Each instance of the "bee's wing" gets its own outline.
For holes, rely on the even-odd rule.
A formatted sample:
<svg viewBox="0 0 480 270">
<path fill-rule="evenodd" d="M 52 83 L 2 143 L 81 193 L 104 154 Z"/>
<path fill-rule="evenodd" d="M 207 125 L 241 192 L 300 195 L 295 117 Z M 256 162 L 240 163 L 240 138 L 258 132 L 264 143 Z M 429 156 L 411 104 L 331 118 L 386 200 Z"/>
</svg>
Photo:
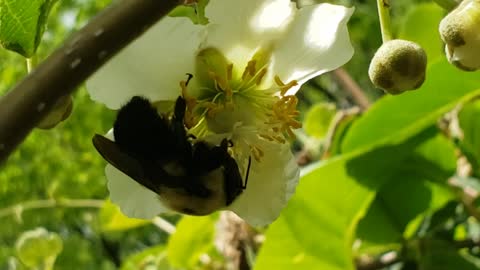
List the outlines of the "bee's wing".
<svg viewBox="0 0 480 270">
<path fill-rule="evenodd" d="M 120 149 L 118 145 L 112 141 L 99 134 L 95 134 L 92 140 L 94 145 L 97 150 L 105 160 L 117 169 L 121 171 L 130 177 L 138 183 L 151 190 L 156 193 L 158 193 L 158 189 L 159 187 L 152 183 L 148 177 L 144 167 L 141 162 L 131 156 Z"/>
</svg>

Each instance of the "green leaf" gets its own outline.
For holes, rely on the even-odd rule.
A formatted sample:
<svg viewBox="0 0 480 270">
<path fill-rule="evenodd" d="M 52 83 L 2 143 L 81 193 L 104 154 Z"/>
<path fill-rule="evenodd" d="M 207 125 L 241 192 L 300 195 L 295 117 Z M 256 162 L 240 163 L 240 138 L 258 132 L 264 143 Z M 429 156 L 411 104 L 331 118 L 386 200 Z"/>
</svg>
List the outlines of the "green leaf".
<svg viewBox="0 0 480 270">
<path fill-rule="evenodd" d="M 408 169 L 426 178 L 431 181 L 442 183 L 446 183 L 446 180 L 456 172 L 457 164 L 457 159 L 456 148 L 452 141 L 451 141 L 440 133 L 433 138 L 420 145 L 416 150 L 410 161 L 405 164 Z"/>
<path fill-rule="evenodd" d="M 205 15 L 205 9 L 209 1 L 210 0 L 199 0 L 194 3 L 195 4 L 189 5 L 181 5 L 177 7 L 169 13 L 169 16 L 174 17 L 184 17 L 188 18 L 195 24 L 199 24 L 204 25 L 208 24 L 209 20 L 208 19 Z"/>
<path fill-rule="evenodd" d="M 140 269 L 149 270 L 164 270 L 173 269 L 169 264 L 167 258 L 167 252 L 165 246 L 161 245 L 152 247 L 146 249 L 141 252 L 134 254 L 128 257 L 122 264 L 120 270 L 136 270 Z"/>
<path fill-rule="evenodd" d="M 466 103 L 462 108 L 458 114 L 459 125 L 463 132 L 462 148 L 469 159 L 476 173 L 480 175 L 480 172 L 478 172 L 480 163 L 480 100 L 476 99 Z"/>
<path fill-rule="evenodd" d="M 257 258 L 255 270 L 272 269 L 311 269 L 334 270 L 348 270 L 353 269 L 352 246 L 355 229 L 358 220 L 362 218 L 374 197 L 376 190 L 390 179 L 395 167 L 400 162 L 413 150 L 416 145 L 431 135 L 428 131 L 402 144 L 387 146 L 349 153 L 325 162 L 302 177 L 295 194 L 281 214 L 280 218 L 269 227 L 266 236 L 266 240 Z"/>
<path fill-rule="evenodd" d="M 386 97 L 371 107 L 367 113 L 353 124 L 346 137 L 343 148 L 347 151 L 353 151 L 323 165 L 301 178 L 297 192 L 284 211 L 278 221 L 271 226 L 267 233 L 267 239 L 257 261 L 257 269 L 265 269 L 273 265 L 280 269 L 289 269 L 293 267 L 307 269 L 353 269 L 351 249 L 356 224 L 365 213 L 379 188 L 390 180 L 390 176 L 413 149 L 414 136 L 434 124 L 439 116 L 451 109 L 459 102 L 470 98 L 479 92 L 480 78 L 477 74 L 460 72 L 449 65 L 445 60 L 429 67 L 429 75 L 436 80 L 428 80 L 420 90 L 393 97 Z M 402 145 L 406 140 L 411 143 Z M 380 144 L 386 147 L 379 148 Z"/>
<path fill-rule="evenodd" d="M 34 55 L 43 34 L 49 13 L 56 0 L 2 0 L 0 3 L 0 44 L 7 49 L 14 51 L 28 58 Z"/>
<path fill-rule="evenodd" d="M 319 103 L 310 108 L 306 115 L 304 120 L 303 127 L 306 133 L 310 136 L 317 138 L 324 138 L 329 130 L 330 124 L 336 113 L 336 109 L 334 104 L 324 103 Z"/>
<path fill-rule="evenodd" d="M 336 125 L 332 140 L 331 141 L 330 150 L 330 154 L 333 156 L 341 154 L 341 146 L 344 139 L 349 129 L 352 125 L 356 119 L 357 120 L 360 116 L 359 113 L 354 113 L 350 114 L 346 113 L 348 114 L 344 114 Z"/>
<path fill-rule="evenodd" d="M 445 13 L 443 9 L 434 3 L 420 3 L 422 4 L 415 5 L 407 14 L 403 23 L 399 34 L 399 38 L 416 42 L 424 49 L 427 54 L 427 59 L 431 62 L 436 60 L 440 57 L 444 57 L 444 46 L 437 29 L 442 18 L 444 17 Z"/>
<path fill-rule="evenodd" d="M 361 240 L 359 250 L 360 254 L 365 252 L 373 254 L 386 251 L 394 247 L 399 248 L 403 236 L 409 237 L 411 233 L 407 229 L 409 224 L 426 215 L 433 212 L 442 207 L 454 197 L 449 188 L 444 185 L 447 179 L 455 173 L 456 163 L 455 149 L 452 143 L 440 134 L 420 145 L 398 168 L 389 182 L 381 188 L 367 214 L 359 223 L 356 237 Z"/>
<path fill-rule="evenodd" d="M 115 205 L 109 201 L 106 201 L 101 209 L 99 214 L 100 228 L 101 232 L 105 232 L 122 231 L 132 229 L 141 226 L 143 226 L 150 223 L 150 220 L 146 220 L 140 219 L 130 218 L 126 216 L 120 211 L 119 207 Z"/>
<path fill-rule="evenodd" d="M 454 269 L 469 270 L 478 270 L 480 267 L 460 254 L 449 242 L 443 241 L 436 239 L 425 239 L 420 247 L 423 252 L 421 252 L 421 256 L 419 264 L 419 269 L 426 270 L 450 270 Z"/>
<path fill-rule="evenodd" d="M 171 265 L 178 268 L 192 269 L 198 262 L 201 255 L 205 253 L 211 248 L 213 244 L 215 224 L 216 220 L 215 215 L 211 216 L 195 217 L 188 216 L 184 216 L 177 224 L 175 233 L 169 238 L 167 249 L 168 259 Z"/>
<path fill-rule="evenodd" d="M 480 93 L 480 72 L 463 72 L 457 69 L 444 60 L 431 65 L 427 71 L 427 79 L 421 88 L 415 91 L 411 91 L 398 96 L 385 96 L 376 103 L 359 119 L 354 123 L 347 134 L 342 146 L 342 150 L 346 152 L 376 144 L 386 143 L 399 140 L 400 141 L 422 130 L 436 122 L 439 117 L 453 108 L 460 102 L 467 100 Z"/>
</svg>

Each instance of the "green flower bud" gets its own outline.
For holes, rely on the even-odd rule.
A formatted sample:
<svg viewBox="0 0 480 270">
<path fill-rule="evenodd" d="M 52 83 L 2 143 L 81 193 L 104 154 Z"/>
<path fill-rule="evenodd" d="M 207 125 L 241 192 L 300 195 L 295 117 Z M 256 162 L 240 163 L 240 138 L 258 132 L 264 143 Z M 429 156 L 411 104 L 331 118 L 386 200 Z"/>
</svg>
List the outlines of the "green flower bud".
<svg viewBox="0 0 480 270">
<path fill-rule="evenodd" d="M 480 0 L 464 0 L 461 4 L 447 15 L 440 23 L 439 29 L 442 40 L 446 43 L 446 54 L 449 61 L 451 63 L 463 70 L 472 71 L 476 70 L 480 68 Z"/>
<path fill-rule="evenodd" d="M 370 79 L 375 86 L 393 95 L 401 93 L 408 90 L 413 90 L 419 88 L 423 83 L 425 79 L 425 75 L 427 60 L 426 54 L 422 47 L 413 42 L 404 40 L 397 39 L 385 42 L 377 51 L 371 61 L 369 68 L 369 75 Z"/>
<path fill-rule="evenodd" d="M 41 129 L 50 129 L 54 127 L 59 123 L 66 119 L 71 114 L 73 106 L 73 100 L 70 95 L 64 97 L 57 101 L 51 110 L 40 122 L 37 127 Z M 39 104 L 37 108 L 39 111 L 42 110 L 45 104 Z"/>
<path fill-rule="evenodd" d="M 43 228 L 37 228 L 37 229 L 25 232 L 20 236 L 15 245 L 18 257 L 23 264 L 31 268 L 35 268 L 50 269 L 54 262 L 57 256 L 63 250 L 63 244 L 61 238 L 55 233 L 49 232 Z"/>
</svg>

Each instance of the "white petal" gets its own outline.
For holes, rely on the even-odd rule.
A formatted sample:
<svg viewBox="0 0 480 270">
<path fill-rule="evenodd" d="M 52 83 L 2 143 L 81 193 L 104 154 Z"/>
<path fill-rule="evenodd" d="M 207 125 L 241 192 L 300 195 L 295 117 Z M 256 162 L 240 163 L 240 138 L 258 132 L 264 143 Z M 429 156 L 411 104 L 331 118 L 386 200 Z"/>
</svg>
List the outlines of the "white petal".
<svg viewBox="0 0 480 270">
<path fill-rule="evenodd" d="M 260 163 L 252 160 L 251 171 L 246 190 L 227 208 L 237 214 L 252 226 L 264 226 L 274 221 L 278 216 L 294 192 L 298 181 L 300 172 L 290 148 L 290 144 L 284 144 L 269 143 L 262 149 L 266 152 Z"/>
<path fill-rule="evenodd" d="M 117 169 L 110 165 L 106 165 L 105 172 L 108 182 L 108 187 L 110 194 L 110 198 L 113 203 L 119 206 L 122 213 L 129 217 L 145 219 L 150 219 L 161 213 L 172 212 L 158 200 L 158 195 L 137 183 L 129 177 Z"/>
<path fill-rule="evenodd" d="M 268 42 L 276 39 L 287 29 L 296 10 L 295 5 L 288 0 L 210 0 L 205 12 L 211 23 L 207 27 L 208 34 L 206 42 L 203 46 L 212 46 L 219 49 L 232 61 L 236 64 L 245 64 L 251 57 L 257 48 L 262 45 L 259 41 Z"/>
<path fill-rule="evenodd" d="M 187 18 L 176 18 L 166 17 L 154 26 L 143 35 L 114 57 L 90 78 L 87 82 L 87 89 L 93 99 L 102 103 L 112 109 L 118 109 L 134 95 L 141 95 L 154 100 L 174 100 L 180 93 L 179 81 L 186 79 L 186 73 L 194 72 L 194 57 L 203 35 L 202 31 L 203 27 L 195 25 Z"/>
<path fill-rule="evenodd" d="M 305 82 L 309 79 L 331 70 L 338 68 L 347 62 L 353 56 L 353 48 L 350 42 L 347 26 L 347 22 L 354 10 L 353 8 L 346 8 L 342 6 L 327 4 L 322 4 L 304 7 L 298 11 L 290 29 L 284 40 L 280 41 L 278 49 L 275 52 L 275 62 L 274 73 L 280 76 L 283 81 L 287 82 L 291 80 L 296 80 L 301 84 Z M 289 90 L 288 94 L 294 94 L 299 87 Z"/>
</svg>

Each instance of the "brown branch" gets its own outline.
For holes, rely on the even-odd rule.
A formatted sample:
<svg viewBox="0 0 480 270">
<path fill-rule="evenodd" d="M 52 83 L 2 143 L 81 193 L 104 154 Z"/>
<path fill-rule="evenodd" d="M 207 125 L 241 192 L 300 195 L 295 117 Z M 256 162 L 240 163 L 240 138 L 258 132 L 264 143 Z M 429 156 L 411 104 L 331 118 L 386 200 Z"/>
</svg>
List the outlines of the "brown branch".
<svg viewBox="0 0 480 270">
<path fill-rule="evenodd" d="M 3 97 L 0 100 L 0 163 L 4 162 L 9 155 L 49 111 L 59 98 L 70 94 L 85 80 L 114 55 L 140 35 L 161 18 L 168 14 L 174 7 L 180 4 L 179 0 L 122 0 L 108 8 L 94 18 L 84 27 L 68 39 L 63 46 L 50 55 L 47 59 Z"/>
<path fill-rule="evenodd" d="M 347 71 L 342 68 L 338 68 L 332 72 L 334 77 L 335 77 L 340 84 L 348 91 L 350 95 L 355 101 L 359 107 L 363 110 L 367 109 L 370 105 L 370 101 L 369 100 L 364 93 L 364 92 L 360 87 L 352 78 L 348 73 Z"/>
</svg>

